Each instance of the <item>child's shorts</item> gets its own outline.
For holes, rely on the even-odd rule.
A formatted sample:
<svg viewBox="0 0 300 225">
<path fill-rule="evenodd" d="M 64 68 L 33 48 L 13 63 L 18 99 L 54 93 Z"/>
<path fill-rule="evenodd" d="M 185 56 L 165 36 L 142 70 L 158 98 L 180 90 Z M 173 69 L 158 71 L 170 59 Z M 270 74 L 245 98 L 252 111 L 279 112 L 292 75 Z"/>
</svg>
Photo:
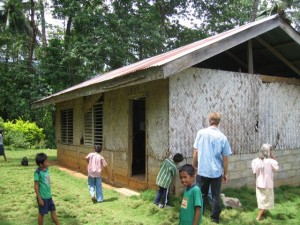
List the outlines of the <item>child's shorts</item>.
<svg viewBox="0 0 300 225">
<path fill-rule="evenodd" d="M 39 213 L 43 215 L 46 214 L 48 214 L 49 210 L 51 212 L 56 210 L 55 205 L 52 199 L 52 198 L 48 199 L 41 199 L 44 201 L 44 205 L 43 207 L 39 205 L 39 202 L 38 205 L 39 209 Z"/>
</svg>

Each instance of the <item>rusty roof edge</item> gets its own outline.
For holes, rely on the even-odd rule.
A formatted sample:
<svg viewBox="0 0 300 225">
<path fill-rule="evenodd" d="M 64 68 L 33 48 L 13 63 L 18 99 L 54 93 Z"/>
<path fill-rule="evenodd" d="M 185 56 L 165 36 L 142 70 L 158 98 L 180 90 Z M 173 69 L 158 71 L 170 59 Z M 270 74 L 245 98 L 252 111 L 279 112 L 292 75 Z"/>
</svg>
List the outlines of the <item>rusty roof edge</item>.
<svg viewBox="0 0 300 225">
<path fill-rule="evenodd" d="M 146 75 L 142 75 L 144 76 L 141 76 L 124 81 L 121 82 L 123 83 L 119 83 L 120 79 L 124 78 L 122 76 L 116 77 L 118 84 L 110 84 L 107 86 L 103 86 L 101 90 L 96 92 L 94 91 L 91 92 L 88 88 L 97 85 L 102 84 L 106 85 L 106 83 L 111 81 L 115 79 L 112 79 L 104 80 L 104 82 L 99 82 L 91 84 L 87 86 L 84 86 L 78 89 L 74 89 L 67 92 L 62 91 L 63 93 L 58 92 L 54 94 L 45 97 L 39 100 L 35 101 L 31 103 L 31 108 L 37 108 L 52 104 L 63 102 L 72 99 L 76 90 L 81 92 L 80 94 L 76 94 L 76 98 L 99 93 L 104 92 L 108 90 L 114 89 L 114 87 L 122 86 L 123 85 L 133 81 L 137 81 L 142 80 L 146 78 Z M 158 74 L 162 74 L 158 66 L 157 69 L 158 67 Z M 135 75 L 134 74 L 135 72 L 139 72 L 140 71 L 136 71 L 129 74 Z M 161 79 L 164 76 L 160 76 Z M 158 78 L 156 79 L 159 79 L 159 75 Z"/>
</svg>

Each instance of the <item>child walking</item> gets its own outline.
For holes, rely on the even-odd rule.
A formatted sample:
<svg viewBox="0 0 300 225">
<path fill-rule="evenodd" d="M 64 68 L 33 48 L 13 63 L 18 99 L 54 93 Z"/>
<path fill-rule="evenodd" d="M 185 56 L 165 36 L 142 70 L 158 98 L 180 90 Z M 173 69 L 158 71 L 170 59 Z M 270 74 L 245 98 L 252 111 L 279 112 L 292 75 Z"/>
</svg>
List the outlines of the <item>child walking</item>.
<svg viewBox="0 0 300 225">
<path fill-rule="evenodd" d="M 55 205 L 52 199 L 51 189 L 50 182 L 50 174 L 48 168 L 48 162 L 47 155 L 44 153 L 38 153 L 36 156 L 35 160 L 38 167 L 35 171 L 34 174 L 34 188 L 36 193 L 38 204 L 39 212 L 38 219 L 38 223 L 39 225 L 43 225 L 44 217 L 45 214 L 48 214 L 49 210 L 51 213 L 51 217 L 53 221 L 56 225 L 60 225 L 55 211 L 56 210 Z"/>
<path fill-rule="evenodd" d="M 199 187 L 195 182 L 195 178 L 196 174 L 195 168 L 191 165 L 187 164 L 180 167 L 179 171 L 179 175 L 181 183 L 187 188 L 184 192 L 182 201 L 180 209 L 179 221 L 179 225 L 198 225 L 201 223 L 203 212 L 203 204 L 202 195 L 201 191 Z"/>
<path fill-rule="evenodd" d="M 273 189 L 274 185 L 273 178 L 273 171 L 279 170 L 278 163 L 272 153 L 272 146 L 269 144 L 263 144 L 259 152 L 258 158 L 254 159 L 251 164 L 252 170 L 256 178 L 256 194 L 257 202 L 259 210 L 256 220 L 260 221 L 266 209 L 270 209 L 274 208 L 274 193 Z"/>
<path fill-rule="evenodd" d="M 157 192 L 154 202 L 154 204 L 158 205 L 161 208 L 167 208 L 171 207 L 167 205 L 168 201 L 168 191 L 173 178 L 176 173 L 177 168 L 176 165 L 177 164 L 183 161 L 183 157 L 182 154 L 178 153 L 174 155 L 173 159 L 165 159 L 162 163 L 161 167 L 156 180 L 156 184 L 159 186 L 159 190 Z"/>
<path fill-rule="evenodd" d="M 101 173 L 102 169 L 105 169 L 108 176 L 109 176 L 107 168 L 107 164 L 103 156 L 101 155 L 100 154 L 102 150 L 102 146 L 98 145 L 94 146 L 95 152 L 91 153 L 89 153 L 86 157 L 88 164 L 87 168 L 88 172 L 88 186 L 91 197 L 93 203 L 98 203 L 103 202 L 104 198 L 103 197 L 102 186 L 102 182 Z"/>
</svg>

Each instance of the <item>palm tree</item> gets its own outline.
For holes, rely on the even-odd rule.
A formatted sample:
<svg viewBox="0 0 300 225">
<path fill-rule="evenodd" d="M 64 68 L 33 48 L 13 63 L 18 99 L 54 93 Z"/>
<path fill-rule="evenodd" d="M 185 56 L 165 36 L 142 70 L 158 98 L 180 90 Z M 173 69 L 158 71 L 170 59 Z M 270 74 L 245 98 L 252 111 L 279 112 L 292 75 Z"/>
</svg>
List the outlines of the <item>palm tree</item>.
<svg viewBox="0 0 300 225">
<path fill-rule="evenodd" d="M 44 14 L 44 8 L 43 1 L 39 0 L 38 4 L 40 11 L 40 15 L 42 22 L 43 33 L 40 32 L 37 25 L 35 20 L 36 16 L 36 1 L 34 0 L 27 1 L 19 0 L 4 0 L 2 5 L 0 5 L 0 32 L 7 32 L 12 35 L 24 36 L 24 41 L 25 39 L 24 45 L 26 45 L 28 49 L 28 65 L 30 69 L 32 66 L 33 58 L 36 45 L 38 43 L 37 36 L 42 36 L 42 40 L 45 45 L 46 43 L 45 21 Z M 7 46 L 7 43 L 2 43 Z M 28 12 L 29 18 L 27 15 Z"/>
<path fill-rule="evenodd" d="M 25 11 L 25 5 L 27 8 L 28 4 L 29 3 L 23 3 L 23 1 L 21 0 L 4 0 L 2 4 L 1 6 L 0 4 L 0 27 L 1 31 L 3 31 L 7 30 L 14 33 L 24 34 L 29 35 L 32 33 L 32 29 L 30 26 L 29 20 L 26 18 Z"/>
</svg>

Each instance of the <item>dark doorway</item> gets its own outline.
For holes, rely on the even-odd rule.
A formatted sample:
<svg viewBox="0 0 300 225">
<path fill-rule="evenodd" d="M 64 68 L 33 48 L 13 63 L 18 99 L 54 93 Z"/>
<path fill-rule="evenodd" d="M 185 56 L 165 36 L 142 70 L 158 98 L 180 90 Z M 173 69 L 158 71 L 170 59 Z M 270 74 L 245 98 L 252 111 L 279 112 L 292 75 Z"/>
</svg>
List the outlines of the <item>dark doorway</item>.
<svg viewBox="0 0 300 225">
<path fill-rule="evenodd" d="M 145 153 L 145 120 L 145 98 L 138 98 L 140 99 L 136 99 L 132 100 L 132 133 L 133 137 L 132 142 L 132 175 L 141 175 L 145 174 L 146 161 L 145 158 L 146 154 Z"/>
</svg>

